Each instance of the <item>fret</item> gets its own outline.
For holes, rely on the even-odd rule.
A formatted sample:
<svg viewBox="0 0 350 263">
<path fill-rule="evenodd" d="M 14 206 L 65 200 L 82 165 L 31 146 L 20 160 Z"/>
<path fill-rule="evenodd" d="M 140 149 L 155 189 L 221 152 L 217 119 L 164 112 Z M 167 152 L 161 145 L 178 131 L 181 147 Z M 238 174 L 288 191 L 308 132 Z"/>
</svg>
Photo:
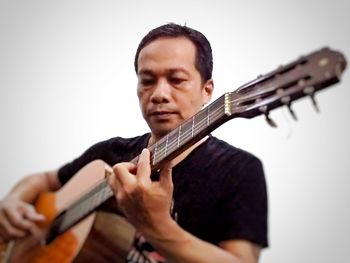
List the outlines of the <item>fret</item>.
<svg viewBox="0 0 350 263">
<path fill-rule="evenodd" d="M 224 103 L 225 103 L 224 99 L 224 95 L 223 95 L 215 101 L 210 105 L 211 109 L 209 119 L 210 117 L 210 122 L 212 123 L 216 121 L 224 116 Z"/>
<path fill-rule="evenodd" d="M 180 142 L 181 134 L 182 125 L 180 125 L 178 129 L 178 135 L 177 146 L 179 147 L 180 146 Z"/>
<path fill-rule="evenodd" d="M 195 128 L 194 129 L 194 135 L 196 135 L 202 131 L 207 128 L 206 122 L 207 120 L 207 111 L 204 109 L 201 110 L 201 111 L 197 113 L 194 117 Z"/>
<path fill-rule="evenodd" d="M 191 137 L 192 123 L 191 119 L 186 121 L 182 124 L 182 137 L 180 142 L 180 146 L 181 145 L 185 142 L 189 140 Z"/>
<path fill-rule="evenodd" d="M 192 117 L 192 122 L 191 133 L 191 137 L 195 136 L 194 135 L 194 126 L 195 116 Z"/>
<path fill-rule="evenodd" d="M 207 111 L 207 126 L 211 125 L 210 124 L 210 108 L 209 110 L 210 105 L 209 105 L 206 107 Z"/>
<path fill-rule="evenodd" d="M 156 164 L 160 161 L 159 160 L 163 159 L 165 155 L 164 154 L 165 150 L 166 152 L 166 144 L 165 146 L 166 142 L 164 137 L 162 140 L 158 141 L 157 148 L 157 156 L 155 156 L 154 163 L 155 164 Z"/>
<path fill-rule="evenodd" d="M 167 156 L 168 146 L 168 135 L 166 135 L 166 136 L 160 139 L 157 143 L 157 152 L 156 150 L 157 155 L 154 159 L 154 164 L 157 164 L 161 160 Z"/>
<path fill-rule="evenodd" d="M 166 137 L 165 148 L 164 153 L 164 157 L 168 156 L 167 155 L 167 150 L 169 138 L 169 134 L 167 134 Z"/>
<path fill-rule="evenodd" d="M 106 185 L 103 189 L 103 200 L 107 200 L 109 198 L 114 195 L 114 194 L 110 187 L 108 186 L 110 185 Z"/>
<path fill-rule="evenodd" d="M 158 146 L 158 142 L 155 143 L 155 147 L 154 151 L 152 164 L 155 165 L 156 161 L 157 152 L 158 148 L 157 150 Z"/>
<path fill-rule="evenodd" d="M 178 141 L 178 134 L 177 136 L 178 131 L 177 130 L 173 130 L 164 137 L 158 141 L 157 148 L 157 155 L 155 159 L 154 160 L 154 165 L 158 164 L 159 162 L 160 161 L 165 158 L 169 156 L 168 155 L 174 152 L 178 147 L 179 142 Z"/>
<path fill-rule="evenodd" d="M 178 130 L 176 129 L 174 130 L 168 134 L 168 149 L 167 151 L 168 155 L 175 151 L 179 146 L 178 143 L 179 143 L 178 136 Z"/>
</svg>

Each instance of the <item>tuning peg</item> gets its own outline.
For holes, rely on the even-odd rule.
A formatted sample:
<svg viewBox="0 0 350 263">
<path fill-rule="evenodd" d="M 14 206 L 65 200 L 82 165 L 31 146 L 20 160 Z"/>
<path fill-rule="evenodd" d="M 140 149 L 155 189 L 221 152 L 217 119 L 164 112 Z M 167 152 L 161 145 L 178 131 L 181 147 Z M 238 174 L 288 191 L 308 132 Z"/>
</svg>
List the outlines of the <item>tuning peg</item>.
<svg viewBox="0 0 350 263">
<path fill-rule="evenodd" d="M 290 96 L 284 96 L 286 97 L 282 97 L 281 100 L 282 103 L 287 106 L 288 109 L 294 120 L 296 121 L 298 120 L 296 115 L 294 111 L 291 106 L 291 100 Z"/>
<path fill-rule="evenodd" d="M 319 107 L 314 95 L 315 95 L 315 91 L 314 87 L 310 86 L 312 87 L 307 87 L 304 89 L 304 93 L 307 95 L 309 95 L 312 101 L 312 103 L 317 113 L 321 112 L 320 111 Z"/>
<path fill-rule="evenodd" d="M 317 113 L 321 112 L 320 111 L 318 104 L 313 93 L 312 95 L 311 93 L 310 97 L 312 101 L 312 103 Z"/>
<path fill-rule="evenodd" d="M 267 109 L 267 106 L 266 105 L 264 106 L 259 107 L 260 112 L 261 112 L 265 115 L 265 119 L 270 126 L 274 128 L 278 127 L 277 126 L 276 122 L 272 120 L 269 116 L 269 113 Z"/>
<path fill-rule="evenodd" d="M 274 128 L 277 128 L 277 125 L 275 121 L 270 118 L 268 114 L 266 114 L 265 117 L 265 119 L 270 126 Z"/>
<path fill-rule="evenodd" d="M 287 107 L 291 115 L 296 122 L 298 119 L 294 111 L 291 106 L 291 105 L 290 103 Z"/>
</svg>

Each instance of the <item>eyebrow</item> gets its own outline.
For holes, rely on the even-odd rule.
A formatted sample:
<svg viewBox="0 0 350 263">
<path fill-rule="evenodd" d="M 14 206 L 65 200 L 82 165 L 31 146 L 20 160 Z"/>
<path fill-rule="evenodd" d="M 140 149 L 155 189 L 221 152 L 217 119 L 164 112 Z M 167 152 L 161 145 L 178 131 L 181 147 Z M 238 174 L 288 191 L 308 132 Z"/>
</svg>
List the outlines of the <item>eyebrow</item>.
<svg viewBox="0 0 350 263">
<path fill-rule="evenodd" d="M 138 70 L 140 71 L 136 74 L 141 75 L 154 75 L 154 73 L 150 70 L 145 69 L 143 70 Z"/>
<path fill-rule="evenodd" d="M 165 70 L 166 75 L 167 74 L 171 74 L 175 73 L 180 72 L 184 73 L 188 75 L 189 74 L 187 70 L 182 67 L 175 67 L 177 68 L 172 68 Z M 153 70 L 147 69 L 140 69 L 138 73 L 138 75 L 155 75 Z"/>
</svg>

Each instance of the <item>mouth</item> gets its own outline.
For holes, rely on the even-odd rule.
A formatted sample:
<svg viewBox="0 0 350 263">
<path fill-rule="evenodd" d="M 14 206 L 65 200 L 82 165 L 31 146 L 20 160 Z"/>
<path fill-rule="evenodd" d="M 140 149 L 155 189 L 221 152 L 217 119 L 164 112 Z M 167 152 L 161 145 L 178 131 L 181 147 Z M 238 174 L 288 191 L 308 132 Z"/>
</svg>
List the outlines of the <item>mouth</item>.
<svg viewBox="0 0 350 263">
<path fill-rule="evenodd" d="M 151 117 L 156 120 L 161 121 L 166 121 L 173 117 L 176 113 L 174 112 L 166 111 L 155 111 L 151 113 Z"/>
</svg>

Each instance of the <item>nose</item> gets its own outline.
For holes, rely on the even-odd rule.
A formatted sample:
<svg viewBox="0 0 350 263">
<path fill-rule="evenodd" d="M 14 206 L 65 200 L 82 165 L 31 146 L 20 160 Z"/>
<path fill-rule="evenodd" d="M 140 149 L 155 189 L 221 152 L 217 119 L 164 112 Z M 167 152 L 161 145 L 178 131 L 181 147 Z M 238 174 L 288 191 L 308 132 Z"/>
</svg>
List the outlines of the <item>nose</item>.
<svg viewBox="0 0 350 263">
<path fill-rule="evenodd" d="M 166 80 L 159 80 L 155 86 L 152 93 L 151 98 L 150 98 L 153 103 L 157 104 L 161 103 L 165 103 L 169 102 L 170 94 L 171 91 L 170 90 L 171 88 L 169 84 Z"/>
</svg>

